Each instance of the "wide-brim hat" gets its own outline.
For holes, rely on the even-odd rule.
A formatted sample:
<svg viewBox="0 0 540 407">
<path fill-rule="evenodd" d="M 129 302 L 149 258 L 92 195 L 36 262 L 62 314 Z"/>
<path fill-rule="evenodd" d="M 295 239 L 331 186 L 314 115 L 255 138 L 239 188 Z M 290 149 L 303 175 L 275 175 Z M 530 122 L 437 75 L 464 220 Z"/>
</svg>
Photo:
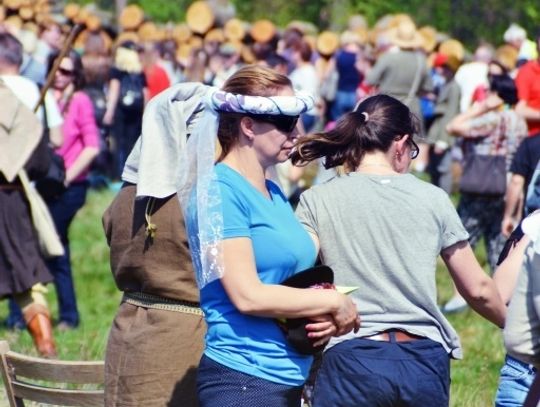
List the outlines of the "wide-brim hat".
<svg viewBox="0 0 540 407">
<path fill-rule="evenodd" d="M 287 340 L 292 347 L 301 354 L 311 355 L 323 350 L 326 344 L 320 345 L 316 347 L 313 346 L 314 340 L 308 337 L 308 333 L 305 326 L 313 321 L 307 318 L 290 318 L 285 320 L 278 320 L 278 324 L 283 330 Z M 294 275 L 282 282 L 281 284 L 289 287 L 300 288 L 305 288 L 316 287 L 325 284 L 333 284 L 334 278 L 333 270 L 327 266 L 321 265 L 309 268 Z"/>
<path fill-rule="evenodd" d="M 456 57 L 459 61 L 463 61 L 465 54 L 465 49 L 462 43 L 455 39 L 451 38 L 442 42 L 439 47 L 439 52 L 443 53 L 449 56 L 452 55 Z"/>
<path fill-rule="evenodd" d="M 418 30 L 423 39 L 423 43 L 422 48 L 428 53 L 432 52 L 435 48 L 437 44 L 437 31 L 434 27 L 430 26 L 424 26 Z"/>
<path fill-rule="evenodd" d="M 388 37 L 391 43 L 401 48 L 408 49 L 420 48 L 423 44 L 423 39 L 422 35 L 418 32 L 415 25 L 412 21 L 404 20 L 396 27 L 388 30 Z"/>
<path fill-rule="evenodd" d="M 333 284 L 334 279 L 334 275 L 333 271 L 330 267 L 323 265 L 318 265 L 302 271 L 292 276 L 281 283 L 281 285 L 297 288 L 307 288 L 321 284 L 326 283 Z"/>
<path fill-rule="evenodd" d="M 339 47 L 340 41 L 338 34 L 334 32 L 330 31 L 324 31 L 318 35 L 316 42 L 316 48 L 319 53 L 325 56 L 329 56 L 333 54 Z"/>
</svg>

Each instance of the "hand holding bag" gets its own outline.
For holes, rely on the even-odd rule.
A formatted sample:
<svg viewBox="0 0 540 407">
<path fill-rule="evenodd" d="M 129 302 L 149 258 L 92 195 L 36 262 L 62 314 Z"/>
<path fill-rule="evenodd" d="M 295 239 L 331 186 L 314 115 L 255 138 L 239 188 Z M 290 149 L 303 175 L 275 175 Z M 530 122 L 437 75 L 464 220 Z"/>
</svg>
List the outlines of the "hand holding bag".
<svg viewBox="0 0 540 407">
<path fill-rule="evenodd" d="M 54 223 L 47 207 L 44 201 L 37 191 L 30 183 L 25 170 L 24 169 L 18 172 L 20 180 L 29 202 L 32 219 L 38 238 L 39 245 L 42 253 L 45 258 L 60 256 L 64 255 L 64 249 L 55 227 Z"/>
</svg>

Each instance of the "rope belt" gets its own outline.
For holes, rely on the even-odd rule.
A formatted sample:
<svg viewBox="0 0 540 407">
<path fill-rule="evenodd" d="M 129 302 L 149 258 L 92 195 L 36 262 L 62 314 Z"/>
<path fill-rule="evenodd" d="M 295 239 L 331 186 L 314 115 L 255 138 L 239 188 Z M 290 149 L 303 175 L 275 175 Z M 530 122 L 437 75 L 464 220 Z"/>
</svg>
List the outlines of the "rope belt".
<svg viewBox="0 0 540 407">
<path fill-rule="evenodd" d="M 188 301 L 174 300 L 154 295 L 138 292 L 124 292 L 123 301 L 133 305 L 147 308 L 171 311 L 196 315 L 204 316 L 204 314 L 199 303 L 190 302 Z"/>
</svg>

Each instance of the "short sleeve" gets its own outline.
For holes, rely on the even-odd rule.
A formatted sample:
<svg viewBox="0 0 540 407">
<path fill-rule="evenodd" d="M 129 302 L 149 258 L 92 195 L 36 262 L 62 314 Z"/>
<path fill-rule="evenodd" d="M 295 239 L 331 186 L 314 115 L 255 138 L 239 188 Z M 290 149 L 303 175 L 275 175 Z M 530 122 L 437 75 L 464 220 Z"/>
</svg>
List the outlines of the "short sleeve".
<svg viewBox="0 0 540 407">
<path fill-rule="evenodd" d="M 221 192 L 223 219 L 223 236 L 225 239 L 239 237 L 251 237 L 249 208 L 241 198 L 237 190 L 230 184 L 226 182 L 220 181 L 219 185 Z"/>
<path fill-rule="evenodd" d="M 122 77 L 124 74 L 123 72 L 118 69 L 114 67 L 112 67 L 109 75 L 110 79 L 115 79 L 119 81 L 121 81 Z"/>
<path fill-rule="evenodd" d="M 529 174 L 530 170 L 530 166 L 527 153 L 528 149 L 529 139 L 525 139 L 519 146 L 513 158 L 510 168 L 511 173 L 520 175 L 526 178 Z"/>
<path fill-rule="evenodd" d="M 63 123 L 63 119 L 59 109 L 58 105 L 51 92 L 47 91 L 45 95 L 44 103 L 46 111 L 47 117 L 47 124 L 49 128 L 55 128 L 61 126 Z"/>
<path fill-rule="evenodd" d="M 459 242 L 468 240 L 469 236 L 454 206 L 447 195 L 441 190 L 444 195 L 441 204 L 437 206 L 442 226 L 441 241 L 441 251 Z"/>
<path fill-rule="evenodd" d="M 301 196 L 295 213 L 299 221 L 307 232 L 318 236 L 318 226 L 316 220 L 315 214 L 313 213 L 312 206 L 310 203 L 309 194 L 308 192 L 304 192 Z"/>
</svg>

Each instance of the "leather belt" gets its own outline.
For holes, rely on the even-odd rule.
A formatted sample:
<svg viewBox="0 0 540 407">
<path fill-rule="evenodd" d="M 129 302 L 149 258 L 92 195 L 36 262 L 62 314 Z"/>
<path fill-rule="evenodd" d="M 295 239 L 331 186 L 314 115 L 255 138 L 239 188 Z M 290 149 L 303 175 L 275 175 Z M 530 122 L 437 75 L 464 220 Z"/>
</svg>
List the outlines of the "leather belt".
<svg viewBox="0 0 540 407">
<path fill-rule="evenodd" d="M 0 189 L 11 190 L 22 190 L 22 185 L 18 184 L 0 184 Z"/>
<path fill-rule="evenodd" d="M 371 340 L 378 341 L 393 342 L 391 341 L 400 342 L 404 342 L 413 341 L 426 338 L 425 337 L 411 334 L 405 331 L 399 330 L 388 330 L 390 331 L 385 331 L 374 335 L 362 337 L 361 339 L 366 339 Z M 392 335 L 394 339 L 392 341 Z"/>
</svg>

